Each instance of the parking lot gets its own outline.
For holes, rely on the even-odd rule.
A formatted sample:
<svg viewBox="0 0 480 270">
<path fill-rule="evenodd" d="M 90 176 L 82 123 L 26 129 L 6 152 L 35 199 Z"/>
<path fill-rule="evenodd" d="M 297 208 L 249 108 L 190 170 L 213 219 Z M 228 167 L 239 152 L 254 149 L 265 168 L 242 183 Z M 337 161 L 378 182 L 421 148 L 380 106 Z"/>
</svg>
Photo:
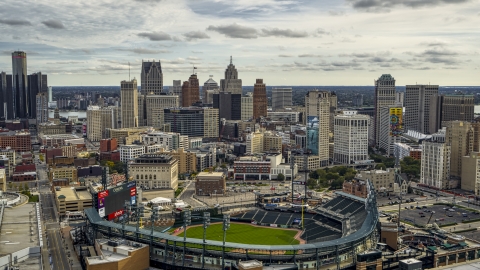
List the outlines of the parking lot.
<svg viewBox="0 0 480 270">
<path fill-rule="evenodd" d="M 463 221 L 475 219 L 480 219 L 480 214 L 477 212 L 472 212 L 468 210 L 459 208 L 450 208 L 444 205 L 433 205 L 425 207 L 427 208 L 414 206 L 412 210 L 410 205 L 408 210 L 402 206 L 400 219 L 402 220 L 420 225 L 426 225 L 431 216 L 430 224 L 436 223 L 439 225 L 445 224 L 456 223 L 461 224 Z"/>
</svg>

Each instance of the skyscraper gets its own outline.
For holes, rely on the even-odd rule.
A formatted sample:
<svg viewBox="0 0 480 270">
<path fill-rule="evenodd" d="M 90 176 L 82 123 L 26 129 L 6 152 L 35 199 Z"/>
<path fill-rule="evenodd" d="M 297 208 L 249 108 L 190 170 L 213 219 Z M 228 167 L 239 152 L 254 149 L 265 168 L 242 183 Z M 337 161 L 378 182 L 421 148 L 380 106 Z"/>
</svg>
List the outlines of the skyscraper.
<svg viewBox="0 0 480 270">
<path fill-rule="evenodd" d="M 327 91 L 321 91 L 315 90 L 307 93 L 305 97 L 305 101 L 307 124 L 309 127 L 315 125 L 318 129 L 318 135 L 313 132 L 308 132 L 307 145 L 314 145 L 317 149 L 320 162 L 320 166 L 327 166 L 329 159 L 329 144 L 330 122 L 331 93 Z M 316 145 L 316 139 L 318 136 L 318 145 Z M 311 152 L 315 153 L 314 148 Z"/>
<path fill-rule="evenodd" d="M 36 116 L 37 124 L 43 123 L 48 121 L 48 92 L 41 92 L 36 95 Z"/>
<path fill-rule="evenodd" d="M 389 106 L 384 106 L 380 108 L 379 124 L 378 147 L 386 152 L 389 156 L 394 154 L 394 144 L 402 141 L 400 136 L 404 130 L 402 125 L 403 121 L 403 108 L 399 102 L 398 104 Z"/>
<path fill-rule="evenodd" d="M 28 95 L 27 68 L 27 64 L 26 53 L 21 51 L 16 51 L 12 53 L 13 86 L 14 108 L 14 118 L 26 118 L 29 114 L 29 108 L 28 104 L 29 100 Z"/>
<path fill-rule="evenodd" d="M 357 114 L 357 111 L 343 111 L 342 113 L 334 117 L 334 132 L 335 136 L 334 153 L 334 157 L 333 155 L 334 162 L 342 164 L 351 164 L 356 161 L 364 161 L 368 159 L 368 129 L 370 117 L 366 115 Z"/>
<path fill-rule="evenodd" d="M 256 79 L 256 82 L 254 86 L 253 95 L 253 117 L 254 119 L 258 119 L 261 117 L 266 117 L 267 115 L 267 103 L 266 86 L 263 82 L 263 79 Z"/>
<path fill-rule="evenodd" d="M 1 72 L 0 75 L 0 117 L 4 117 L 6 119 L 4 120 L 9 120 L 14 119 L 14 104 L 12 83 L 13 81 L 12 75 L 6 74 L 5 72 Z"/>
<path fill-rule="evenodd" d="M 439 87 L 438 85 L 406 85 L 405 100 L 404 104 L 405 106 L 404 127 L 406 131 L 410 130 L 419 132 L 424 134 L 429 133 L 430 129 L 430 105 L 432 96 L 437 95 Z"/>
<path fill-rule="evenodd" d="M 292 106 L 292 88 L 273 88 L 272 91 L 272 108 L 274 111 L 284 109 Z"/>
<path fill-rule="evenodd" d="M 208 92 L 206 91 L 218 90 L 219 88 L 218 83 L 212 79 L 213 75 L 210 75 L 209 78 L 204 84 L 202 88 L 203 93 L 202 97 L 202 103 L 208 104 L 207 99 L 208 101 L 207 94 Z"/>
<path fill-rule="evenodd" d="M 121 81 L 121 114 L 122 128 L 126 128 L 137 127 L 139 126 L 138 115 L 138 92 L 137 81 L 134 77 L 134 79 L 130 81 Z"/>
<path fill-rule="evenodd" d="M 36 107 L 37 103 L 36 101 L 36 97 L 38 93 L 47 93 L 47 98 L 48 96 L 48 88 L 47 75 L 43 74 L 40 72 L 36 73 L 34 73 L 27 76 L 28 84 L 28 104 L 29 118 L 31 118 L 35 119 L 37 111 Z"/>
<path fill-rule="evenodd" d="M 445 123 L 446 127 L 446 132 L 445 141 L 447 145 L 451 146 L 450 178 L 457 179 L 461 179 L 462 165 L 462 157 L 465 156 L 470 155 L 474 148 L 474 129 L 471 123 L 467 122 L 459 121 L 450 121 Z"/>
<path fill-rule="evenodd" d="M 169 93 L 170 95 L 174 95 L 178 96 L 180 101 L 182 100 L 182 85 L 181 80 L 173 80 L 173 86 L 169 87 Z"/>
<path fill-rule="evenodd" d="M 138 117 L 139 119 L 139 126 L 145 126 L 146 124 L 147 114 L 145 102 L 146 101 L 145 96 L 150 93 L 158 95 L 163 91 L 163 75 L 160 61 L 157 62 L 153 61 L 142 61 L 141 74 L 141 96 L 138 97 L 139 109 Z"/>
<path fill-rule="evenodd" d="M 375 80 L 375 90 L 374 97 L 375 115 L 374 119 L 375 123 L 374 127 L 375 139 L 375 145 L 378 146 L 379 142 L 379 136 L 380 132 L 379 128 L 380 124 L 380 112 L 381 112 L 380 108 L 386 106 L 394 105 L 396 96 L 395 91 L 396 93 L 395 86 L 395 79 L 389 74 L 384 74 L 377 80 Z"/>
<path fill-rule="evenodd" d="M 435 95 L 431 97 L 430 106 L 429 111 L 430 109 L 429 117 L 430 115 L 430 128 L 429 132 L 434 133 L 438 131 L 442 126 L 443 128 L 445 122 L 452 121 L 463 121 L 470 122 L 474 120 L 474 95 L 469 95 L 459 94 L 457 95 Z"/>
<path fill-rule="evenodd" d="M 438 134 L 438 136 L 434 134 L 434 136 L 430 139 L 423 141 L 422 145 L 421 168 L 420 183 L 428 186 L 435 187 L 439 189 L 444 189 L 453 188 L 449 180 L 450 172 L 451 150 L 451 146 L 444 142 L 444 134 Z"/>
<path fill-rule="evenodd" d="M 182 86 L 182 107 L 186 107 L 193 106 L 191 105 L 200 101 L 199 92 L 199 81 L 196 74 L 192 74 L 189 78 L 189 80 L 184 82 Z"/>
<path fill-rule="evenodd" d="M 253 96 L 251 92 L 248 92 L 246 95 L 241 97 L 241 120 L 250 120 L 253 116 L 254 104 L 254 100 Z"/>
<path fill-rule="evenodd" d="M 233 94 L 242 94 L 242 80 L 238 78 L 238 74 L 237 70 L 233 64 L 232 59 L 232 57 L 230 57 L 230 63 L 225 71 L 225 79 L 220 80 L 220 91 L 225 92 L 229 92 Z"/>
</svg>

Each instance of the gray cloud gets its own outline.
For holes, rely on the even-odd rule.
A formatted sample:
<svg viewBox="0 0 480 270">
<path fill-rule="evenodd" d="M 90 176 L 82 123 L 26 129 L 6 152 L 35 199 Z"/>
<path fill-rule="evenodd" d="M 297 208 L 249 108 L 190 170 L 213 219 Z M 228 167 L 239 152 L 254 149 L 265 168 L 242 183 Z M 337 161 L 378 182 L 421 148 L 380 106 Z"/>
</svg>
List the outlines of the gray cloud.
<svg viewBox="0 0 480 270">
<path fill-rule="evenodd" d="M 440 57 L 428 57 L 430 58 L 426 58 L 425 60 L 431 63 L 439 64 L 452 65 L 456 65 L 460 63 L 458 60 L 452 58 Z"/>
<path fill-rule="evenodd" d="M 32 25 L 29 21 L 25 20 L 11 19 L 0 19 L 0 24 L 4 24 L 12 26 L 28 26 Z"/>
<path fill-rule="evenodd" d="M 328 35 L 331 33 L 327 31 L 322 28 L 317 28 L 316 30 L 316 34 L 321 35 Z"/>
<path fill-rule="evenodd" d="M 165 50 L 156 50 L 144 48 L 134 48 L 132 49 L 117 49 L 120 51 L 126 51 L 131 52 L 137 54 L 154 54 L 167 53 L 171 53 L 171 51 Z"/>
<path fill-rule="evenodd" d="M 229 25 L 215 26 L 211 25 L 206 29 L 208 30 L 217 32 L 224 35 L 228 37 L 234 38 L 249 39 L 253 39 L 257 38 L 258 34 L 257 30 L 253 28 L 239 25 L 235 23 L 233 24 Z"/>
<path fill-rule="evenodd" d="M 422 56 L 457 56 L 458 54 L 457 52 L 446 50 L 438 50 L 434 49 L 436 50 L 427 50 L 420 54 Z"/>
<path fill-rule="evenodd" d="M 288 29 L 283 29 L 273 28 L 271 29 L 262 29 L 263 36 L 269 36 L 284 37 L 297 38 L 308 37 L 308 36 L 307 32 L 301 31 L 296 31 Z"/>
<path fill-rule="evenodd" d="M 367 11 L 372 11 L 376 12 L 381 11 L 390 11 L 391 8 L 399 6 L 403 6 L 407 7 L 416 8 L 428 6 L 430 7 L 445 4 L 457 4 L 466 3 L 472 0 L 348 0 L 354 8 Z"/>
<path fill-rule="evenodd" d="M 137 35 L 137 36 L 145 38 L 147 38 L 151 41 L 163 41 L 172 40 L 172 38 L 169 34 L 162 32 L 143 32 L 138 34 Z"/>
<path fill-rule="evenodd" d="M 209 39 L 210 37 L 205 33 L 201 31 L 192 31 L 190 32 L 184 33 L 183 35 L 188 41 L 200 39 Z"/>
<path fill-rule="evenodd" d="M 287 58 L 292 57 L 292 55 L 291 55 L 282 54 L 278 55 L 278 57 Z"/>
<path fill-rule="evenodd" d="M 317 57 L 321 57 L 320 55 L 312 54 L 300 54 L 302 55 L 298 55 L 298 57 L 303 58 L 308 58 Z"/>
<path fill-rule="evenodd" d="M 437 41 L 435 42 L 430 42 L 420 43 L 420 45 L 422 45 L 430 47 L 442 47 L 446 45 L 446 43 L 445 42 Z"/>
<path fill-rule="evenodd" d="M 329 15 L 334 16 L 341 16 L 345 15 L 345 11 L 329 11 L 329 13 L 328 11 Z"/>
<path fill-rule="evenodd" d="M 339 54 L 340 57 L 347 57 L 364 58 L 373 57 L 376 55 L 369 53 L 354 53 L 350 54 Z"/>
<path fill-rule="evenodd" d="M 49 28 L 56 29 L 64 29 L 65 27 L 61 21 L 57 20 L 45 20 L 47 21 L 42 21 L 42 25 L 43 24 Z"/>
</svg>

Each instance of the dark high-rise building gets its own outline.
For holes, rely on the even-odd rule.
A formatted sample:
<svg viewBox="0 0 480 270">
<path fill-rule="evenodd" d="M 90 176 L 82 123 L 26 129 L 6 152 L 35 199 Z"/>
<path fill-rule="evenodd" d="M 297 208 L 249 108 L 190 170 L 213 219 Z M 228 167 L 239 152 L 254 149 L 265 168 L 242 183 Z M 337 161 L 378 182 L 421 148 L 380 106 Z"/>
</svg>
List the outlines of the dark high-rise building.
<svg viewBox="0 0 480 270">
<path fill-rule="evenodd" d="M 48 90 L 47 75 L 43 74 L 40 72 L 36 73 L 34 73 L 30 75 L 29 74 L 27 78 L 28 80 L 28 104 L 29 118 L 36 118 L 37 110 L 36 105 L 37 105 L 36 101 L 36 97 L 38 93 L 48 93 Z"/>
<path fill-rule="evenodd" d="M 461 121 L 470 122 L 474 120 L 474 96 L 472 95 L 456 94 L 458 95 L 435 95 L 431 97 L 430 104 L 430 111 L 429 115 L 430 119 L 430 128 L 429 133 L 434 134 L 440 129 L 445 126 L 445 122 L 452 121 Z"/>
<path fill-rule="evenodd" d="M 6 74 L 5 72 L 1 72 L 0 75 L 0 118 L 4 118 L 6 120 L 10 120 L 14 119 L 14 115 L 13 88 L 13 84 L 12 86 L 13 80 L 12 75 Z"/>
<path fill-rule="evenodd" d="M 230 63 L 226 70 L 225 71 L 225 79 L 220 80 L 220 91 L 226 92 L 230 92 L 233 94 L 242 94 L 242 80 L 238 78 L 238 74 L 237 70 L 233 64 L 232 57 L 230 57 Z"/>
<path fill-rule="evenodd" d="M 438 94 L 439 86 L 437 85 L 407 85 L 406 88 L 404 103 L 405 109 L 405 115 L 403 121 L 405 130 L 410 132 L 410 130 L 419 132 L 424 134 L 429 133 L 430 129 L 430 111 L 431 97 Z"/>
<path fill-rule="evenodd" d="M 196 74 L 192 74 L 189 79 L 189 80 L 184 82 L 182 86 L 182 106 L 184 107 L 188 107 L 198 102 L 200 102 L 199 91 L 199 81 Z"/>
<path fill-rule="evenodd" d="M 256 79 L 256 84 L 254 85 L 253 96 L 253 119 L 257 119 L 261 117 L 267 117 L 267 103 L 266 86 L 263 82 L 263 79 Z"/>
<path fill-rule="evenodd" d="M 218 94 L 213 94 L 213 108 L 219 109 L 219 119 L 223 118 L 227 120 L 241 120 L 241 94 L 233 94 L 229 92 L 221 92 Z"/>
<path fill-rule="evenodd" d="M 29 114 L 29 105 L 27 74 L 27 64 L 26 53 L 21 51 L 16 51 L 12 53 L 13 86 L 14 108 L 14 118 L 26 118 Z"/>
<path fill-rule="evenodd" d="M 160 95 L 163 90 L 163 75 L 160 61 L 157 62 L 153 61 L 142 61 L 141 74 L 141 95 L 138 96 L 138 109 L 139 111 L 138 116 L 139 122 L 139 126 L 145 126 L 147 121 L 146 99 L 146 95 L 153 93 L 153 95 Z"/>
<path fill-rule="evenodd" d="M 387 106 L 395 105 L 396 94 L 395 83 L 395 79 L 389 74 L 384 74 L 377 80 L 375 80 L 374 105 L 375 109 L 374 124 L 374 131 L 375 145 L 378 146 L 380 141 L 380 118 L 381 108 Z"/>
</svg>

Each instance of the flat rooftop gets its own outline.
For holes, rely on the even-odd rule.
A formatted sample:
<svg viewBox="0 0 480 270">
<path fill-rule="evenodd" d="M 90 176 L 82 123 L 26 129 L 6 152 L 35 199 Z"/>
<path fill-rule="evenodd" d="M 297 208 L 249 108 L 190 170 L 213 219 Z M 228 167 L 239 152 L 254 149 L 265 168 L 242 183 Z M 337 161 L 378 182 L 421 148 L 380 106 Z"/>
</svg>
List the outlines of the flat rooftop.
<svg viewBox="0 0 480 270">
<path fill-rule="evenodd" d="M 199 177 L 222 177 L 224 175 L 223 172 L 201 172 L 196 176 Z"/>
<path fill-rule="evenodd" d="M 39 241 L 37 223 L 35 204 L 27 203 L 28 204 L 12 208 L 5 208 L 4 214 L 3 216 L 0 237 L 0 254 L 9 254 L 23 249 L 29 247 L 39 246 Z M 30 235 L 32 231 L 34 235 Z"/>
<path fill-rule="evenodd" d="M 98 255 L 100 256 L 95 256 L 86 258 L 89 264 L 89 265 L 96 264 L 101 264 L 109 262 L 114 262 L 122 260 L 129 257 L 128 253 L 144 248 L 149 246 L 143 244 L 131 241 L 119 240 L 119 245 L 115 246 L 116 252 L 111 251 L 107 250 L 108 242 L 111 240 L 105 239 L 96 239 L 97 243 L 101 246 L 101 253 L 103 253 Z M 113 246 L 108 247 L 113 250 Z"/>
<path fill-rule="evenodd" d="M 92 200 L 92 196 L 88 190 L 84 188 L 80 190 L 77 190 L 73 187 L 63 187 L 59 190 L 55 190 L 56 197 L 57 197 L 61 195 L 65 196 L 65 201 L 90 200 Z"/>
</svg>

